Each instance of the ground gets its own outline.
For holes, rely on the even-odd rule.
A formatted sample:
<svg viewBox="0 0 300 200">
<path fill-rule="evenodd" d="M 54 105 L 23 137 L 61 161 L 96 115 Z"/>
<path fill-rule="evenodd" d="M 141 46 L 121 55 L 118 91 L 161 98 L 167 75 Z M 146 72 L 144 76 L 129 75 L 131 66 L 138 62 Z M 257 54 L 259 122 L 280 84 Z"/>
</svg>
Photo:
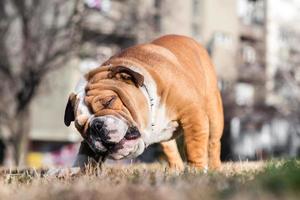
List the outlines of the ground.
<svg viewBox="0 0 300 200">
<path fill-rule="evenodd" d="M 183 173 L 171 172 L 165 165 L 157 164 L 135 164 L 123 166 L 110 166 L 106 165 L 95 169 L 90 168 L 89 170 L 76 176 L 52 177 L 44 177 L 42 170 L 27 170 L 19 171 L 4 169 L 1 170 L 0 179 L 0 195 L 1 199 L 21 199 L 25 200 L 34 199 L 44 200 L 51 199 L 81 199 L 88 200 L 97 199 L 124 200 L 147 199 L 176 200 L 193 199 L 197 200 L 202 199 L 206 200 L 215 199 L 278 199 L 299 199 L 300 191 L 300 161 L 295 160 L 282 161 L 255 162 L 246 162 L 224 163 L 220 172 L 209 172 L 205 174 L 200 171 L 188 168 Z"/>
</svg>

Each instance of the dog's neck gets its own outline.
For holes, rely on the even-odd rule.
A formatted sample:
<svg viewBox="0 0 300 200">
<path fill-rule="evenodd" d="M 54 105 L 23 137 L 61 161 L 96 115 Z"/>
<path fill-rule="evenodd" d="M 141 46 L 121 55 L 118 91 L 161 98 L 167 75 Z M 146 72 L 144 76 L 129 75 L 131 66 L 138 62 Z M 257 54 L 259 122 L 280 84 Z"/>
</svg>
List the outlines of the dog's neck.
<svg viewBox="0 0 300 200">
<path fill-rule="evenodd" d="M 154 107 L 156 104 L 154 95 L 150 93 L 146 85 L 144 83 L 142 87 L 145 90 L 148 98 L 147 97 L 150 107 L 150 118 L 151 132 L 154 132 L 154 128 L 155 124 L 154 119 L 153 120 L 154 116 L 153 114 L 154 112 Z"/>
<path fill-rule="evenodd" d="M 142 87 L 139 87 L 147 100 L 148 107 L 149 111 L 148 119 L 148 124 L 143 131 L 144 133 L 144 141 L 146 146 L 155 143 L 168 140 L 172 138 L 174 131 L 178 128 L 178 123 L 175 121 L 171 121 L 167 115 L 167 109 L 165 105 L 161 101 L 161 97 L 157 94 L 158 87 L 156 82 L 150 74 L 150 73 L 143 68 L 131 65 L 125 66 L 143 75 L 144 77 L 144 83 Z"/>
<path fill-rule="evenodd" d="M 157 88 L 156 83 L 148 72 L 142 68 L 137 67 L 132 65 L 128 66 L 125 67 L 127 67 L 134 71 L 143 75 L 144 77 L 144 82 L 142 87 L 140 88 L 145 97 L 146 97 L 149 111 L 149 114 L 148 119 L 149 117 L 148 127 L 145 128 L 152 131 L 151 132 L 151 133 L 154 132 L 154 127 L 156 126 L 155 121 L 155 112 L 159 106 L 160 102 L 160 99 L 157 94 Z"/>
</svg>

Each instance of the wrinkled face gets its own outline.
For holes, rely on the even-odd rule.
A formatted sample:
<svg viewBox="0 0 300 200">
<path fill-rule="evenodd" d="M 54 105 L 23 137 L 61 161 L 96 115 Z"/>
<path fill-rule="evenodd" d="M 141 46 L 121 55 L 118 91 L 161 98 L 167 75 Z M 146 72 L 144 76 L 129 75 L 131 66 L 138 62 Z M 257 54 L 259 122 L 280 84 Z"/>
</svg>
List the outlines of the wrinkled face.
<svg viewBox="0 0 300 200">
<path fill-rule="evenodd" d="M 139 130 L 145 122 L 145 117 L 138 113 L 146 113 L 147 106 L 145 105 L 146 99 L 138 88 L 137 81 L 128 71 L 115 74 L 112 75 L 106 71 L 98 73 L 88 80 L 88 82 L 85 87 L 84 95 L 73 95 L 73 103 L 68 103 L 66 108 L 65 121 L 66 125 L 70 125 L 70 121 L 75 121 L 75 126 L 89 145 L 92 150 L 97 154 L 101 154 L 113 159 L 132 158 L 141 154 L 146 147 L 142 138 L 142 134 Z M 66 116 L 68 112 L 75 113 L 70 118 L 66 124 Z M 72 105 L 68 110 L 68 105 Z M 136 113 L 137 110 L 141 112 Z"/>
</svg>

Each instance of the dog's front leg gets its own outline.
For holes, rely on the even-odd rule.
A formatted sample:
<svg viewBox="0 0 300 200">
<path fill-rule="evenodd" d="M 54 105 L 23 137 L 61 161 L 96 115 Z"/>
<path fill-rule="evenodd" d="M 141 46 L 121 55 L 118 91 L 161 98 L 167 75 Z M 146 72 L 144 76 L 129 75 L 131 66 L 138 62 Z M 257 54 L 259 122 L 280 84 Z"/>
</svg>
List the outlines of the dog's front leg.
<svg viewBox="0 0 300 200">
<path fill-rule="evenodd" d="M 177 140 L 173 139 L 172 140 L 160 143 L 164 152 L 166 155 L 169 165 L 170 169 L 173 170 L 178 171 L 180 172 L 184 170 L 184 164 L 180 155 L 177 146 L 176 141 Z"/>
</svg>

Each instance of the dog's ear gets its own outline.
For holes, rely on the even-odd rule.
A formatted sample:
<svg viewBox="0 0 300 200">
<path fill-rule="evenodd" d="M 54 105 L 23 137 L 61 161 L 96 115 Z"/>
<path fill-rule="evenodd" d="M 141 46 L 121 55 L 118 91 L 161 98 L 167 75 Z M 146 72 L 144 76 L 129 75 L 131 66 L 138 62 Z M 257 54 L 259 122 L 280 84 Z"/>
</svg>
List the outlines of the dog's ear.
<svg viewBox="0 0 300 200">
<path fill-rule="evenodd" d="M 125 79 L 129 79 L 134 83 L 136 87 L 140 87 L 143 86 L 144 82 L 144 76 L 139 73 L 132 70 L 126 67 L 122 66 L 117 66 L 109 69 L 109 71 L 112 71 L 108 74 L 108 78 L 112 78 L 116 76 L 117 74 L 121 74 L 121 77 Z"/>
<path fill-rule="evenodd" d="M 74 93 L 71 93 L 69 96 L 69 97 L 65 110 L 64 118 L 64 122 L 66 126 L 70 126 L 71 122 L 75 120 L 74 108 L 75 104 L 76 96 Z"/>
</svg>

